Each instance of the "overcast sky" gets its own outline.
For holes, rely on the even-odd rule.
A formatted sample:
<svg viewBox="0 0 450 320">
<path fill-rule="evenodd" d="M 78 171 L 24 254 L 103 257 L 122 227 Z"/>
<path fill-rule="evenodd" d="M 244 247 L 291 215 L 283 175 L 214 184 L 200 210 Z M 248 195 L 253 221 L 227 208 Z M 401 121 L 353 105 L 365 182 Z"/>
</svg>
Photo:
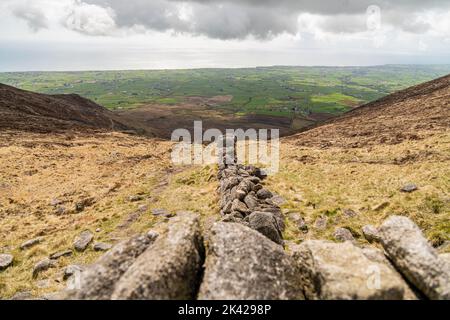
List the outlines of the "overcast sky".
<svg viewBox="0 0 450 320">
<path fill-rule="evenodd" d="M 149 69 L 215 67 L 245 67 L 275 65 L 372 65 L 393 63 L 450 64 L 450 0 L 265 0 L 165 0 L 0 0 L 0 71 L 60 70 Z"/>
</svg>

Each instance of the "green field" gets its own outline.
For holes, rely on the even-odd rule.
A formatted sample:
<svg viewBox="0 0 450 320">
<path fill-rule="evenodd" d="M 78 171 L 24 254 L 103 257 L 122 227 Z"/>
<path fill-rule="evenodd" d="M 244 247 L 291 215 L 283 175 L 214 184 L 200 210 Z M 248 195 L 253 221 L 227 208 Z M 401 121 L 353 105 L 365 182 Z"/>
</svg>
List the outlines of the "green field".
<svg viewBox="0 0 450 320">
<path fill-rule="evenodd" d="M 268 67 L 241 69 L 205 69 L 181 70 L 60 72 L 0 73 L 0 82 L 24 89 L 48 94 L 77 93 L 111 109 L 126 109 L 149 103 L 173 105 L 182 102 L 187 96 L 203 96 L 207 97 L 231 95 L 234 99 L 218 107 L 240 114 L 250 113 L 291 116 L 295 114 L 304 115 L 318 112 L 338 114 L 348 110 L 353 107 L 379 98 L 398 90 L 448 74 L 450 70 L 450 65 L 388 65 L 372 67 Z"/>
</svg>

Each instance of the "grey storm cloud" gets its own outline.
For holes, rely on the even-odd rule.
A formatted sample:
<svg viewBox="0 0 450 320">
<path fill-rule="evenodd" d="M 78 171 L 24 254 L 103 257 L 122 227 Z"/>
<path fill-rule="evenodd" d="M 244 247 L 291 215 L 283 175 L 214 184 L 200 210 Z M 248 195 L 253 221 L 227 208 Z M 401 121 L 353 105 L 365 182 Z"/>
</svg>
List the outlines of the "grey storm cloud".
<svg viewBox="0 0 450 320">
<path fill-rule="evenodd" d="M 384 22 L 404 31 L 414 33 L 422 33 L 427 31 L 430 26 L 416 20 L 416 14 L 426 10 L 438 9 L 443 10 L 450 9 L 450 1 L 446 0 L 398 0 L 394 1 L 382 0 L 336 0 L 332 1 L 318 0 L 153 0 L 83 0 L 84 3 L 93 4 L 110 9 L 115 13 L 114 20 L 118 27 L 125 27 L 142 26 L 151 30 L 176 32 L 207 36 L 211 38 L 226 39 L 242 39 L 250 35 L 260 39 L 265 39 L 284 33 L 294 34 L 300 31 L 297 18 L 302 13 L 308 13 L 320 15 L 324 18 L 319 27 L 326 31 L 334 33 L 353 33 L 367 30 L 364 14 L 370 5 L 376 5 L 381 8 Z"/>
<path fill-rule="evenodd" d="M 43 28 L 47 28 L 48 24 L 47 18 L 44 13 L 40 8 L 20 3 L 12 8 L 12 13 L 17 17 L 25 21 L 31 30 L 35 31 L 35 32 Z"/>
</svg>

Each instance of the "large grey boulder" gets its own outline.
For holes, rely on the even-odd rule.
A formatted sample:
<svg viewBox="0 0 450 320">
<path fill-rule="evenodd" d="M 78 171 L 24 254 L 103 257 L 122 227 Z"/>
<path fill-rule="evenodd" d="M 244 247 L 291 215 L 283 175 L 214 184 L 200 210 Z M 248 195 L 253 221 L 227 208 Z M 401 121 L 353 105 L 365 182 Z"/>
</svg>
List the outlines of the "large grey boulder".
<svg viewBox="0 0 450 320">
<path fill-rule="evenodd" d="M 89 230 L 85 230 L 75 239 L 74 243 L 74 247 L 77 251 L 81 252 L 85 251 L 88 246 L 92 241 L 94 237 L 93 233 L 90 231 Z"/>
<path fill-rule="evenodd" d="M 104 255 L 92 266 L 83 272 L 80 283 L 80 288 L 72 298 L 83 300 L 106 300 L 110 299 L 116 283 L 127 269 L 136 261 L 137 257 L 149 247 L 153 241 L 143 234 L 142 236 L 136 236 L 128 240 L 119 243 Z"/>
<path fill-rule="evenodd" d="M 420 230 L 409 218 L 400 216 L 392 216 L 385 221 L 381 226 L 379 230 L 381 242 L 390 259 L 401 273 L 426 296 L 431 299 L 450 299 L 450 266 L 444 259 L 440 257 L 436 251 L 427 241 Z"/>
<path fill-rule="evenodd" d="M 217 223 L 211 228 L 210 241 L 207 254 L 205 271 L 198 298 L 204 300 L 237 300 L 304 299 L 301 281 L 295 261 L 288 255 L 284 251 L 281 247 L 258 232 L 240 224 L 232 223 Z"/>
<path fill-rule="evenodd" d="M 117 284 L 112 296 L 112 300 L 169 300 L 194 299 L 200 281 L 204 252 L 200 223 L 198 215 L 186 212 L 180 214 L 169 226 L 167 232 L 159 237 L 151 247 L 144 252 L 124 274 Z"/>
<path fill-rule="evenodd" d="M 278 244 L 283 245 L 283 241 L 281 231 L 277 222 L 277 221 L 271 212 L 257 212 L 259 211 L 251 213 L 248 219 L 250 227 L 255 230 L 259 232 L 271 240 Z"/>
<path fill-rule="evenodd" d="M 392 299 L 396 300 L 410 298 L 405 291 L 405 283 L 393 269 L 384 263 L 367 258 L 363 251 L 348 241 L 343 243 L 336 243 L 325 241 L 311 240 L 292 248 L 293 256 L 298 263 L 305 286 L 305 294 L 308 299 L 339 300 L 367 300 L 376 299 L 385 300 Z"/>
<path fill-rule="evenodd" d="M 10 266 L 12 265 L 14 258 L 12 255 L 8 254 L 0 254 L 0 270 L 4 270 Z"/>
<path fill-rule="evenodd" d="M 404 295 L 403 300 L 417 300 L 418 298 L 416 294 L 413 290 L 407 283 L 402 276 L 395 268 L 387 258 L 382 250 L 377 248 L 370 247 L 366 247 L 361 249 L 363 253 L 369 260 L 377 262 L 385 265 L 389 267 L 397 277 L 400 285 L 404 284 L 403 285 L 404 291 Z"/>
</svg>

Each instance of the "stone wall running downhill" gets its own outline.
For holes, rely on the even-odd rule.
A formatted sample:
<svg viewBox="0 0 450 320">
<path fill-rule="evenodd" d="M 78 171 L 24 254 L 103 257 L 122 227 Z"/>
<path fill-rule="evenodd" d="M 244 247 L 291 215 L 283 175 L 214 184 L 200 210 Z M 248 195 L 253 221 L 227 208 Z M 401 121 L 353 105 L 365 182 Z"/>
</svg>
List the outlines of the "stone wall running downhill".
<svg viewBox="0 0 450 320">
<path fill-rule="evenodd" d="M 313 299 L 359 300 L 368 299 L 450 299 L 450 262 L 448 256 L 441 255 L 427 242 L 419 228 L 407 217 L 391 216 L 378 228 L 370 227 L 371 238 L 378 246 L 362 247 L 350 241 L 341 243 L 319 240 L 308 240 L 284 250 L 282 233 L 284 229 L 283 217 L 280 209 L 274 202 L 275 196 L 261 184 L 265 176 L 263 171 L 255 167 L 238 164 L 235 155 L 235 137 L 225 136 L 221 140 L 229 144 L 221 150 L 218 176 L 221 220 L 207 230 L 202 230 L 199 215 L 188 212 L 180 212 L 159 235 L 152 231 L 145 235 L 136 236 L 113 247 L 93 265 L 87 268 L 80 266 L 69 266 L 64 274 L 71 288 L 50 298 L 93 300 L 199 299 L 204 300 L 228 300 L 232 299 L 253 300 L 281 299 L 292 300 Z M 4 265 L 8 269 L 8 257 L 3 257 Z M 204 243 L 204 234 L 208 234 L 208 244 Z"/>
<path fill-rule="evenodd" d="M 220 185 L 218 189 L 222 219 L 223 222 L 234 222 L 243 224 L 261 233 L 271 240 L 278 244 L 283 245 L 282 233 L 285 228 L 284 221 L 281 210 L 272 200 L 273 194 L 261 184 L 262 180 L 266 177 L 264 171 L 252 166 L 245 166 L 237 163 L 236 154 L 236 141 L 234 136 L 223 136 L 221 139 L 223 143 L 223 149 L 219 151 L 220 162 L 218 176 Z"/>
</svg>

